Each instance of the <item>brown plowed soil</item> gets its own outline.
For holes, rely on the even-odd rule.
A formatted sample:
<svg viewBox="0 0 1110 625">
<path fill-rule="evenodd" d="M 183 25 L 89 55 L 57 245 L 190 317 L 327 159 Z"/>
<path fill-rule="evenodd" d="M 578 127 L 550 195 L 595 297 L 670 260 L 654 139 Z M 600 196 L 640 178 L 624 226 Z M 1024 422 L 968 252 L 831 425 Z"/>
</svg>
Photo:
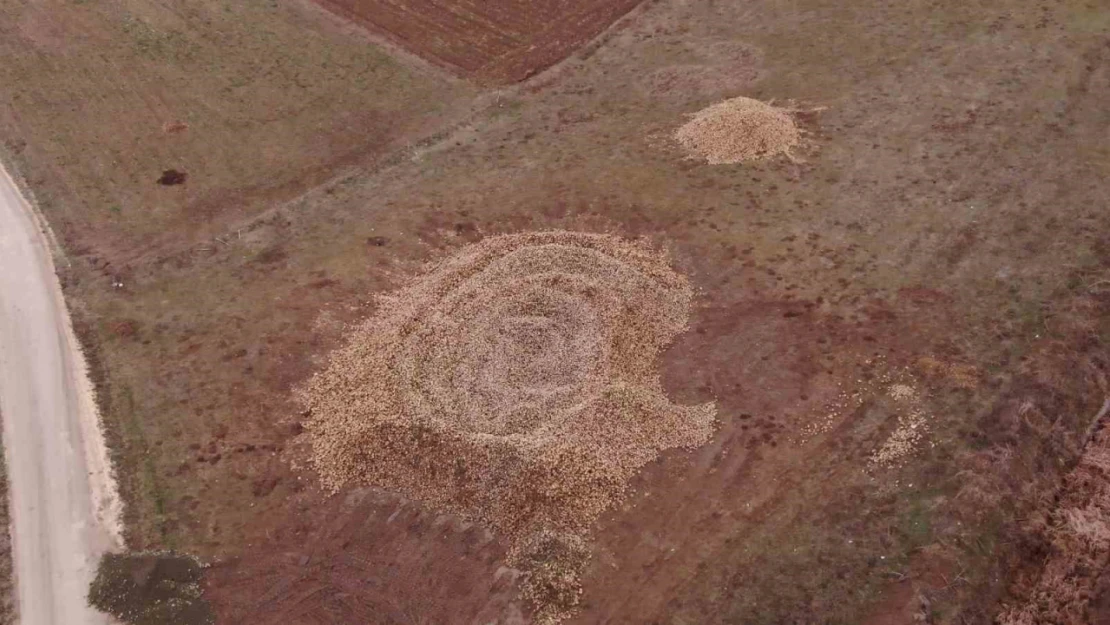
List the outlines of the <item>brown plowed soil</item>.
<svg viewBox="0 0 1110 625">
<path fill-rule="evenodd" d="M 584 614 L 575 623 L 649 623 L 673 613 L 675 596 L 697 596 L 700 588 L 743 573 L 735 557 L 737 536 L 776 521 L 775 508 L 795 506 L 806 493 L 806 473 L 816 466 L 826 471 L 825 457 L 852 435 L 846 428 L 832 433 L 833 442 L 796 449 L 795 434 L 804 421 L 834 399 L 839 385 L 820 364 L 855 370 L 860 377 L 875 375 L 888 364 L 852 366 L 872 356 L 875 339 L 903 353 L 919 347 L 920 337 L 903 338 L 910 318 L 925 330 L 925 317 L 939 310 L 907 299 L 900 308 L 878 312 L 867 330 L 814 311 L 812 303 L 755 301 L 735 305 L 705 301 L 686 332 L 667 352 L 661 363 L 666 391 L 688 405 L 715 397 L 729 416 L 710 444 L 693 452 L 672 449 L 634 480 L 634 496 L 605 516 L 597 530 L 594 554 L 585 574 Z M 531 622 L 530 605 L 519 597 L 520 571 L 505 565 L 509 542 L 491 531 L 396 496 L 369 489 L 347 489 L 327 500 L 325 494 L 280 470 L 283 492 L 293 492 L 281 515 L 255 527 L 256 536 L 241 556 L 215 564 L 205 592 L 222 623 L 239 625 L 361 623 L 380 625 L 408 623 L 499 623 L 509 625 Z M 837 524 L 850 514 L 850 489 L 862 488 L 858 476 L 827 468 L 845 492 L 822 495 L 838 503 Z M 716 622 L 711 612 L 720 605 L 702 597 L 681 610 L 693 622 Z M 880 520 L 879 513 L 854 521 L 853 536 Z M 297 434 L 282 443 L 293 451 L 309 437 Z M 861 582 L 852 574 L 837 582 L 846 586 Z M 860 553 L 867 554 L 876 546 L 860 544 Z M 761 571 L 782 569 L 765 562 Z M 821 506 L 818 517 L 834 514 Z"/>
<path fill-rule="evenodd" d="M 302 510 L 300 519 L 274 530 L 266 547 L 254 555 L 217 564 L 211 570 L 207 596 L 220 615 L 220 622 L 244 625 L 278 623 L 293 625 L 349 623 L 397 624 L 474 622 L 521 623 L 525 622 L 515 602 L 518 571 L 503 565 L 505 546 L 484 528 L 433 513 L 402 498 L 359 488 Z"/>
<path fill-rule="evenodd" d="M 508 83 L 520 81 L 560 61 L 640 3 L 642 0 L 508 0 L 493 1 L 453 0 L 442 2 L 431 0 L 402 1 L 396 0 L 316 0 L 328 9 L 353 20 L 422 57 L 461 74 L 489 83 Z"/>
</svg>

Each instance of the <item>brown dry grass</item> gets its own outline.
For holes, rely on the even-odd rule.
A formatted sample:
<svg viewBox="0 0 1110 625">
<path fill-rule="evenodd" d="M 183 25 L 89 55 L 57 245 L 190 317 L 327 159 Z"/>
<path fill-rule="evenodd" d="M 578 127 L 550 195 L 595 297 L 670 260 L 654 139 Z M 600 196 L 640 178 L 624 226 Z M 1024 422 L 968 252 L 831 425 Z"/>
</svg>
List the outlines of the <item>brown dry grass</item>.
<svg viewBox="0 0 1110 625">
<path fill-rule="evenodd" d="M 1076 468 L 1066 476 L 1060 498 L 1062 505 L 1052 512 L 1042 531 L 1050 546 L 1050 552 L 1036 585 L 1025 594 L 1024 602 L 1005 608 L 997 620 L 1002 625 L 1033 625 L 1041 623 L 1057 623 L 1061 625 L 1084 625 L 1093 621 L 1092 599 L 1095 595 L 1100 573 L 1110 566 L 1110 437 L 1110 431 L 1102 430 L 1092 440 Z M 1104 416 L 1110 403 L 1109 397 L 1095 421 Z"/>
<path fill-rule="evenodd" d="M 473 91 L 399 62 L 362 39 L 338 32 L 327 17 L 289 3 L 226 3 L 215 0 L 90 2 L 54 0 L 33 3 L 0 1 L 0 128 L 4 134 L 0 152 L 34 175 L 35 192 L 47 216 L 72 249 L 88 250 L 113 262 L 152 249 L 177 248 L 190 234 L 209 235 L 334 176 L 337 169 L 364 161 L 437 127 L 435 119 Z M 169 187 L 156 184 L 161 172 L 172 168 L 188 174 L 185 184 Z"/>
<path fill-rule="evenodd" d="M 685 279 L 668 268 L 665 257 L 640 244 L 605 235 L 555 231 L 491 237 L 461 250 L 382 303 L 378 314 L 353 332 L 350 344 L 333 354 L 327 369 L 313 377 L 300 394 L 310 412 L 314 464 L 327 485 L 336 490 L 352 480 L 386 488 L 492 525 L 513 540 L 519 560 L 545 563 L 524 590 L 538 604 L 540 622 L 554 621 L 577 602 L 577 572 L 585 560 L 581 539 L 601 513 L 621 497 L 629 478 L 666 448 L 699 446 L 712 434 L 715 406 L 677 407 L 664 396 L 655 363 L 657 353 L 685 328 L 693 291 Z M 528 553 L 556 550 L 566 557 L 534 558 Z"/>
</svg>

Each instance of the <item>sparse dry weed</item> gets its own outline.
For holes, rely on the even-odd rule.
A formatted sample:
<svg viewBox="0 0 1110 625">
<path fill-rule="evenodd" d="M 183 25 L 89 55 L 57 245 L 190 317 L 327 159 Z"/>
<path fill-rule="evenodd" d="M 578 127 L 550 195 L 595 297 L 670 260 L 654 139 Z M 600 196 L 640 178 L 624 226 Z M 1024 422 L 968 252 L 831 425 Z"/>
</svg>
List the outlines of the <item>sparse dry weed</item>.
<svg viewBox="0 0 1110 625">
<path fill-rule="evenodd" d="M 1035 585 L 1025 594 L 1024 602 L 1004 608 L 998 619 L 1002 625 L 1023 625 L 1035 623 L 1059 623 L 1063 625 L 1082 625 L 1091 622 L 1091 601 L 1099 575 L 1110 563 L 1110 474 L 1107 470 L 1107 459 L 1110 455 L 1110 437 L 1104 429 L 1093 438 L 1080 462 L 1065 478 L 1060 497 L 1066 503 L 1053 511 L 1040 531 L 1051 545 L 1051 552 Z"/>
</svg>

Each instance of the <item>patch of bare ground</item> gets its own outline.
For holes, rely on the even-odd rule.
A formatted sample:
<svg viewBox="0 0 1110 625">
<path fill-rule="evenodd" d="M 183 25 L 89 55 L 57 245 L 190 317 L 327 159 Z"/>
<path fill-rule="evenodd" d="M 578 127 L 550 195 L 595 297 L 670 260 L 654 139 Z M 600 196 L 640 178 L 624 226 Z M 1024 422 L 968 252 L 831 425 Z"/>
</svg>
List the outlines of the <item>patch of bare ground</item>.
<svg viewBox="0 0 1110 625">
<path fill-rule="evenodd" d="M 664 453 L 633 480 L 630 497 L 598 520 L 577 622 L 906 622 L 921 614 L 937 623 L 987 622 L 1025 565 L 1043 561 L 1043 543 L 1022 537 L 1021 524 L 1075 462 L 1098 393 L 1077 367 L 1110 339 L 1099 284 L 1108 277 L 1105 109 L 1110 94 L 1104 9 L 1073 0 L 1032 8 L 1026 2 L 755 2 L 658 3 L 598 46 L 502 99 L 464 130 L 382 168 L 321 186 L 243 229 L 156 262 L 135 262 L 118 288 L 116 268 L 79 253 L 65 272 L 67 292 L 98 360 L 106 419 L 116 427 L 132 547 L 175 547 L 216 560 L 206 591 L 225 623 L 327 623 L 377 614 L 380 622 L 462 622 L 529 619 L 503 539 L 453 518 L 373 492 L 356 504 L 353 487 L 329 498 L 310 469 L 289 464 L 310 446 L 293 390 L 322 368 L 350 330 L 378 312 L 374 294 L 391 292 L 434 262 L 490 235 L 557 229 L 651 237 L 698 292 L 690 327 L 658 361 L 668 398 L 685 406 L 715 401 L 721 428 L 702 448 Z M 734 95 L 827 104 L 821 115 L 798 118 L 820 148 L 807 163 L 772 161 L 717 168 L 686 160 L 668 137 L 689 113 Z M 691 45 L 736 40 L 759 50 L 759 72 L 742 92 L 651 95 L 655 71 L 697 60 Z M 875 471 L 869 460 L 901 426 L 907 405 L 877 381 L 893 371 L 914 376 L 929 434 L 893 468 Z M 57 175 L 40 161 L 28 177 L 34 183 Z M 190 174 L 180 190 L 193 185 L 196 167 L 158 164 Z M 1018 415 L 1027 400 L 1038 410 Z"/>
<path fill-rule="evenodd" d="M 206 593 L 220 616 L 220 622 L 254 624 L 285 622 L 293 624 L 362 623 L 498 623 L 522 625 L 528 621 L 519 602 L 517 584 L 522 572 L 504 565 L 507 549 L 503 541 L 479 525 L 436 513 L 401 497 L 359 487 L 325 500 L 320 497 L 301 500 L 296 513 L 268 534 L 258 548 L 212 566 Z"/>
</svg>

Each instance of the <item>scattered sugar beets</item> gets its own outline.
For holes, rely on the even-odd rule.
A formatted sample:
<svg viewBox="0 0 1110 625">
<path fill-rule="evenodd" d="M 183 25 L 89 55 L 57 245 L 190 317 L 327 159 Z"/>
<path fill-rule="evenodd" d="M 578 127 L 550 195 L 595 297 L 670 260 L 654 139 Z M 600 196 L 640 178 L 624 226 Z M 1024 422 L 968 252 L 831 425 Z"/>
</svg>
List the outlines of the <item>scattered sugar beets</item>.
<svg viewBox="0 0 1110 625">
<path fill-rule="evenodd" d="M 790 150 L 801 143 L 802 135 L 790 110 L 776 107 L 760 101 L 744 97 L 737 97 L 710 106 L 693 115 L 691 119 L 674 133 L 674 138 L 692 157 L 704 160 L 710 164 L 730 164 L 771 158 L 780 155 L 790 156 Z"/>
<path fill-rule="evenodd" d="M 693 291 L 687 280 L 670 269 L 666 257 L 645 244 L 607 235 L 554 231 L 490 237 L 462 249 L 383 301 L 376 316 L 355 329 L 348 344 L 331 355 L 329 365 L 298 392 L 313 417 L 307 425 L 313 439 L 313 461 L 324 483 L 334 490 L 353 481 L 397 491 L 438 508 L 483 521 L 507 536 L 522 567 L 532 560 L 535 545 L 567 554 L 548 563 L 577 563 L 560 573 L 538 571 L 524 593 L 536 600 L 538 622 L 557 622 L 577 601 L 577 570 L 584 561 L 579 543 L 602 512 L 622 497 L 629 479 L 664 449 L 702 445 L 712 435 L 716 407 L 674 405 L 664 394 L 656 368 L 656 355 L 686 327 Z"/>
</svg>

